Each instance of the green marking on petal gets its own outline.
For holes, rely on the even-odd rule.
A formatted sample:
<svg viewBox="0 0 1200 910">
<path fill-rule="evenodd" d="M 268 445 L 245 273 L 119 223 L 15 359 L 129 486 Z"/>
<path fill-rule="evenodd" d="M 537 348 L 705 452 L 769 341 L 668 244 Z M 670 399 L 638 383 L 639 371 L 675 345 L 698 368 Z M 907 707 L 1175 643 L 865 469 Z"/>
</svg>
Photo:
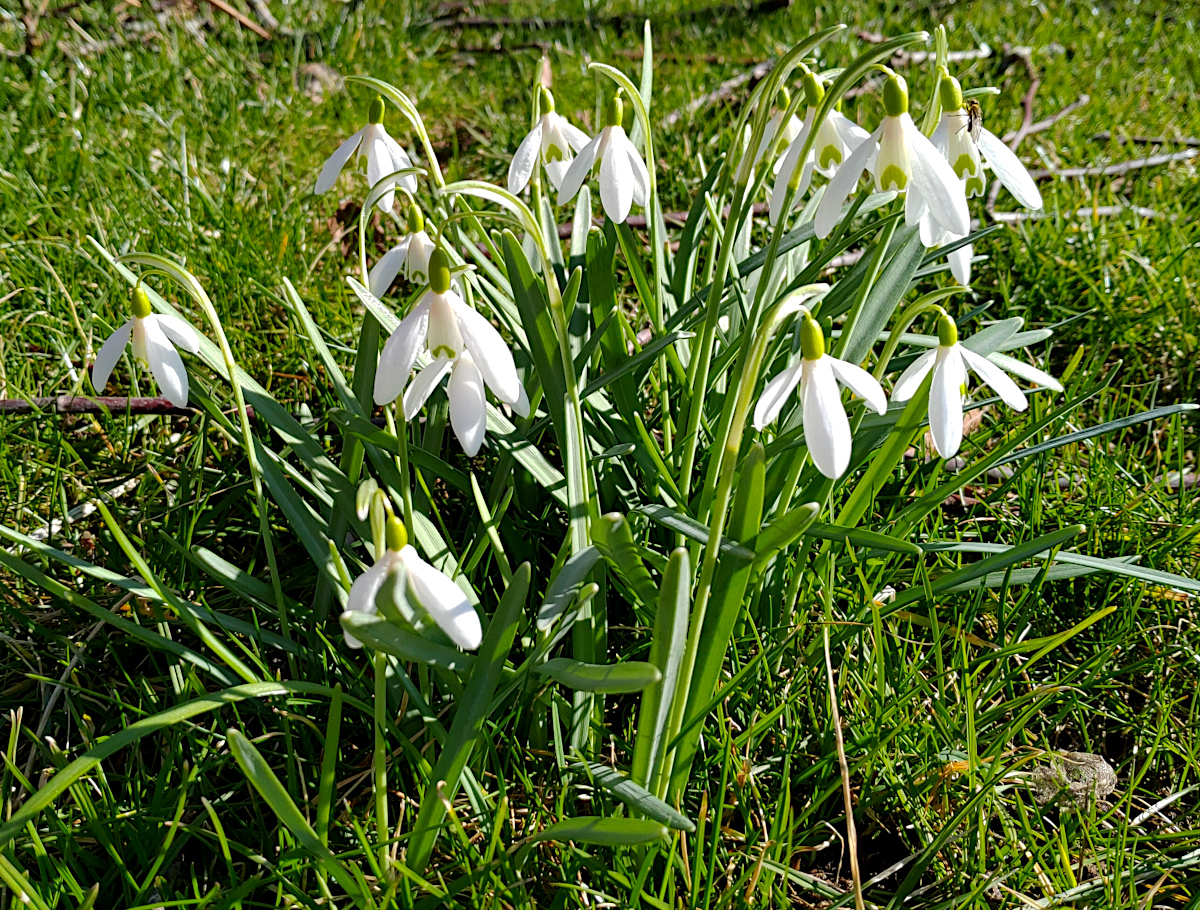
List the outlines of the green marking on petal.
<svg viewBox="0 0 1200 910">
<path fill-rule="evenodd" d="M 543 158 L 546 163 L 561 160 L 565 160 L 564 152 L 557 145 L 552 143 L 545 152 Z"/>
<path fill-rule="evenodd" d="M 886 168 L 880 178 L 880 190 L 885 191 L 892 190 L 901 191 L 906 188 L 908 181 L 908 177 L 899 166 L 892 164 Z"/>
<path fill-rule="evenodd" d="M 449 360 L 455 359 L 457 352 L 449 346 L 445 345 L 440 345 L 432 349 L 431 353 L 434 359 L 443 356 Z"/>
<path fill-rule="evenodd" d="M 953 166 L 956 173 L 960 178 L 964 178 L 969 175 L 974 176 L 977 171 L 977 163 L 968 153 L 964 152 L 958 157 Z"/>
<path fill-rule="evenodd" d="M 826 169 L 834 165 L 840 165 L 843 160 L 843 156 L 840 150 L 834 145 L 830 144 L 823 147 L 820 152 L 819 159 L 819 164 L 822 169 Z"/>
<path fill-rule="evenodd" d="M 968 197 L 980 196 L 984 193 L 985 187 L 985 183 L 981 176 L 973 176 L 967 179 L 965 186 L 966 193 Z"/>
</svg>

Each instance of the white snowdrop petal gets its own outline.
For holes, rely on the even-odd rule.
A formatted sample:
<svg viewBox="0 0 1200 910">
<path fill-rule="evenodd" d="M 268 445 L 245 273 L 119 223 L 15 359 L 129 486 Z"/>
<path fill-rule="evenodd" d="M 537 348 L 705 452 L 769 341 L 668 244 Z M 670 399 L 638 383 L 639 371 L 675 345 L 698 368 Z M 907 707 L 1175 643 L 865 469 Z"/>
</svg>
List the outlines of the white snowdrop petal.
<svg viewBox="0 0 1200 910">
<path fill-rule="evenodd" d="M 377 613 L 376 599 L 387 577 L 391 562 L 389 552 L 355 580 L 348 594 L 345 610 L 346 613 L 355 612 L 373 615 Z M 343 629 L 345 641 L 349 647 L 357 649 L 362 647 L 362 642 Z"/>
<path fill-rule="evenodd" d="M 843 205 L 856 186 L 871 157 L 878 151 L 879 146 L 873 136 L 868 138 L 849 156 L 830 181 L 815 214 L 814 221 L 814 229 L 817 237 L 823 239 L 829 236 L 841 217 Z"/>
<path fill-rule="evenodd" d="M 962 422 L 963 414 L 961 389 L 966 380 L 966 371 L 957 346 L 949 349 L 939 349 L 929 393 L 929 424 L 935 450 L 943 458 L 953 457 L 960 448 L 962 437 Z"/>
<path fill-rule="evenodd" d="M 163 396 L 175 407 L 186 407 L 188 399 L 188 378 L 186 368 L 178 352 L 162 330 L 157 320 L 147 316 L 143 321 L 146 358 L 156 382 Z"/>
<path fill-rule="evenodd" d="M 952 274 L 957 282 L 964 286 L 970 286 L 971 270 L 971 262 L 973 254 L 973 246 L 969 244 L 947 253 L 947 257 Z"/>
<path fill-rule="evenodd" d="M 647 168 L 641 156 L 632 142 L 626 138 L 619 146 L 624 148 L 629 159 L 633 180 L 633 202 L 638 205 L 644 207 L 649 197 L 649 176 Z"/>
<path fill-rule="evenodd" d="M 800 164 L 799 156 L 804 144 L 804 136 L 799 136 L 788 148 L 785 154 L 778 159 L 776 175 L 769 203 L 769 218 L 771 224 L 776 224 L 781 216 L 788 185 L 797 168 Z M 804 164 L 804 169 L 794 199 L 799 201 L 811 180 L 814 157 L 811 152 Z"/>
<path fill-rule="evenodd" d="M 402 402 L 402 408 L 405 420 L 411 420 L 417 415 L 441 380 L 451 369 L 453 365 L 445 355 L 438 357 L 423 369 L 418 372 L 404 394 Z"/>
<path fill-rule="evenodd" d="M 368 182 L 372 188 L 391 173 L 391 155 L 386 140 L 377 130 L 370 136 L 364 137 L 364 144 L 366 145 Z M 394 198 L 394 189 L 391 189 L 380 198 L 377 203 L 380 209 L 386 213 L 392 210 Z"/>
<path fill-rule="evenodd" d="M 515 195 L 520 193 L 528 183 L 531 178 L 540 153 L 541 147 L 543 124 L 539 119 L 538 124 L 525 136 L 513 156 L 508 173 L 508 191 Z"/>
<path fill-rule="evenodd" d="M 343 142 L 333 154 L 326 160 L 318 177 L 314 189 L 315 195 L 320 195 L 328 191 L 335 183 L 346 163 L 358 148 L 366 130 L 365 126 Z"/>
<path fill-rule="evenodd" d="M 934 217 L 948 230 L 959 235 L 967 234 L 970 229 L 970 216 L 962 183 L 949 163 L 920 131 L 907 114 L 901 117 L 910 151 L 911 178 Z"/>
<path fill-rule="evenodd" d="M 463 353 L 454 366 L 448 389 L 451 426 L 465 453 L 472 457 L 478 453 L 486 433 L 486 406 L 483 377 L 469 353 Z"/>
<path fill-rule="evenodd" d="M 768 382 L 756 404 L 752 420 L 753 427 L 760 431 L 777 419 L 788 397 L 799 383 L 801 375 L 801 365 L 797 364 L 783 370 Z"/>
<path fill-rule="evenodd" d="M 589 136 L 580 129 L 571 124 L 564 118 L 560 117 L 559 126 L 565 136 L 567 142 L 571 149 L 578 153 L 591 141 Z"/>
<path fill-rule="evenodd" d="M 410 157 L 403 147 L 380 126 L 379 131 L 389 151 L 392 161 L 389 173 L 413 167 L 413 163 Z M 415 193 L 418 188 L 415 175 L 407 175 L 398 179 L 398 184 L 410 193 Z"/>
<path fill-rule="evenodd" d="M 425 344 L 428 326 L 430 304 L 427 295 L 400 323 L 385 343 L 376 372 L 373 394 L 376 405 L 390 404 L 399 396 L 408 380 L 410 372 L 419 352 Z"/>
<path fill-rule="evenodd" d="M 574 198 L 592 170 L 603 133 L 594 138 L 581 149 L 564 175 L 560 184 L 557 200 L 558 205 L 564 205 Z"/>
<path fill-rule="evenodd" d="M 804 438 L 813 462 L 821 473 L 828 478 L 835 479 L 845 473 L 851 455 L 852 441 L 849 423 L 842 404 L 837 382 L 828 357 L 823 357 L 816 361 L 803 361 L 804 373 L 801 384 Z"/>
<path fill-rule="evenodd" d="M 608 218 L 615 223 L 623 223 L 628 215 L 633 201 L 634 191 L 633 167 L 618 138 L 614 138 L 605 151 L 601 162 L 599 178 L 599 188 L 604 211 Z M 615 131 L 620 127 L 611 127 Z"/>
<path fill-rule="evenodd" d="M 911 398 L 918 390 L 925 377 L 933 367 L 937 356 L 937 349 L 922 354 L 904 371 L 894 385 L 891 395 L 893 401 L 905 401 Z"/>
<path fill-rule="evenodd" d="M 994 390 L 1008 406 L 1018 411 L 1024 411 L 1028 406 L 1026 398 L 1014 381 L 997 366 L 984 357 L 962 346 L 961 353 L 966 365 L 978 375 L 984 383 Z"/>
<path fill-rule="evenodd" d="M 496 328 L 482 315 L 462 301 L 454 301 L 452 305 L 459 322 L 459 327 L 463 340 L 486 383 L 500 401 L 510 404 L 517 400 L 521 386 L 511 351 Z"/>
<path fill-rule="evenodd" d="M 1063 392 L 1064 388 L 1060 382 L 1048 373 L 1034 366 L 1001 353 L 988 354 L 988 359 L 1003 369 L 1025 380 L 1058 392 Z"/>
<path fill-rule="evenodd" d="M 544 168 L 549 178 L 552 185 L 557 189 L 561 186 L 564 178 L 569 169 L 571 164 L 574 159 L 562 159 L 549 162 L 544 164 Z"/>
<path fill-rule="evenodd" d="M 516 401 L 509 404 L 515 414 L 523 418 L 528 418 L 530 411 L 530 404 L 527 393 L 523 385 L 519 385 L 519 393 Z"/>
<path fill-rule="evenodd" d="M 879 414 L 884 414 L 887 410 L 886 396 L 882 387 L 873 375 L 858 365 L 828 356 L 831 368 L 836 377 L 856 395 L 864 400 L 874 410 Z"/>
<path fill-rule="evenodd" d="M 1024 207 L 1036 210 L 1043 208 L 1043 200 L 1035 182 L 1014 152 L 1001 140 L 988 130 L 982 129 L 980 133 L 979 148 L 999 180 Z"/>
<path fill-rule="evenodd" d="M 131 319 L 112 333 L 100 348 L 92 369 L 92 384 L 97 394 L 103 394 L 112 372 L 129 342 L 134 323 Z"/>
<path fill-rule="evenodd" d="M 372 294 L 379 298 L 383 297 L 389 289 L 402 268 L 406 264 L 410 242 L 410 238 L 406 236 L 403 240 L 386 252 L 371 269 L 369 273 L 368 285 Z"/>
<path fill-rule="evenodd" d="M 172 315 L 152 314 L 145 318 L 155 320 L 159 327 L 167 337 L 175 346 L 195 355 L 199 351 L 200 343 L 199 337 L 191 325 L 182 319 Z"/>
<path fill-rule="evenodd" d="M 401 551 L 405 567 L 408 572 L 409 590 L 418 604 L 447 636 L 459 647 L 465 650 L 474 650 L 482 643 L 482 630 L 479 617 L 464 593 L 455 582 L 421 558 L 410 544 Z"/>
<path fill-rule="evenodd" d="M 830 112 L 829 119 L 847 148 L 851 152 L 865 141 L 871 138 L 871 134 L 843 114 L 835 110 Z"/>
</svg>

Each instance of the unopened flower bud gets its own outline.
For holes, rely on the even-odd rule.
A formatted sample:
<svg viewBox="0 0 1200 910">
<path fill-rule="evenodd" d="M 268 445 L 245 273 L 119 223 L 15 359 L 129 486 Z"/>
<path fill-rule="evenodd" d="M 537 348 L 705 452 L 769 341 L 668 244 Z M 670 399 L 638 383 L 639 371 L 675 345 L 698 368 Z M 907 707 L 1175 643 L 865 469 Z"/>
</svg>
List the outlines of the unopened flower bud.
<svg viewBox="0 0 1200 910">
<path fill-rule="evenodd" d="M 384 103 L 381 96 L 377 95 L 372 101 L 369 109 L 368 118 L 369 123 L 374 124 L 378 124 L 382 123 L 384 110 Z"/>
</svg>

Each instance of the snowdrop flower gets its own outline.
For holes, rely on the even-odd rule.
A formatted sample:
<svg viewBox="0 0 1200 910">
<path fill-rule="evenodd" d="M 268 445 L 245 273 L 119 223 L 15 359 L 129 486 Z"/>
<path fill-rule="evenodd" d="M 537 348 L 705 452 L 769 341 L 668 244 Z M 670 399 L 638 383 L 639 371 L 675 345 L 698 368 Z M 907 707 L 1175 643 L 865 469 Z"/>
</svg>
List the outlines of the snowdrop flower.
<svg viewBox="0 0 1200 910">
<path fill-rule="evenodd" d="M 564 205 L 573 199 L 598 162 L 600 195 L 605 214 L 613 223 L 624 223 L 633 203 L 645 207 L 649 194 L 649 175 L 644 161 L 622 127 L 623 104 L 617 93 L 610 100 L 606 109 L 606 124 L 596 136 L 581 149 L 562 179 L 557 199 L 558 205 Z"/>
<path fill-rule="evenodd" d="M 1019 387 L 1003 370 L 989 359 L 966 348 L 959 343 L 956 323 L 943 311 L 937 321 L 938 347 L 922 355 L 904 371 L 895 384 L 892 394 L 893 400 L 904 401 L 912 398 L 925 378 L 932 371 L 929 393 L 929 424 L 934 447 L 939 456 L 948 459 L 957 453 L 962 441 L 963 401 L 966 393 L 969 368 L 1008 405 L 1018 411 L 1026 410 L 1027 402 Z M 1045 373 L 1022 363 L 1020 374 L 1056 391 L 1062 391 L 1062 385 Z"/>
<path fill-rule="evenodd" d="M 776 99 L 776 109 L 767 123 L 761 140 L 753 160 L 756 166 L 770 146 L 777 133 L 781 132 L 782 138 L 781 148 L 788 148 L 801 133 L 804 124 L 794 115 L 790 115 L 785 125 L 783 118 L 791 104 L 791 94 L 786 88 L 781 88 Z"/>
<path fill-rule="evenodd" d="M 538 122 L 520 143 L 512 159 L 508 174 L 508 190 L 514 195 L 518 194 L 526 187 L 539 160 L 545 169 L 555 189 L 559 188 L 576 152 L 582 150 L 589 142 L 588 135 L 570 123 L 556 112 L 553 96 L 544 86 L 539 86 L 542 99 L 542 114 Z"/>
<path fill-rule="evenodd" d="M 940 90 L 943 113 L 930 141 L 949 162 L 961 180 L 968 197 L 982 195 L 986 187 L 986 179 L 980 155 L 981 151 L 1001 182 L 1021 203 L 1030 209 L 1041 209 L 1042 199 L 1035 183 L 1017 157 L 1000 139 L 982 127 L 982 120 L 977 103 L 968 107 L 964 104 L 960 83 L 943 69 Z M 966 234 L 946 230 L 934 222 L 928 211 L 921 219 L 920 228 L 925 247 L 939 247 L 963 239 Z M 952 273 L 960 285 L 970 284 L 972 246 L 968 244 L 946 254 Z"/>
<path fill-rule="evenodd" d="M 382 297 L 390 287 L 397 275 L 402 272 L 408 281 L 418 284 L 428 283 L 430 257 L 435 249 L 435 244 L 424 229 L 424 218 L 420 207 L 414 203 L 409 206 L 407 217 L 407 234 L 393 247 L 379 259 L 369 274 L 369 289 L 377 297 Z"/>
<path fill-rule="evenodd" d="M 443 377 L 450 374 L 448 389 L 451 425 L 467 456 L 477 455 L 486 433 L 485 383 L 500 401 L 510 405 L 520 416 L 528 415 L 528 402 L 511 353 L 498 331 L 452 289 L 449 261 L 445 251 L 439 248 L 430 257 L 428 290 L 383 346 L 374 384 L 374 401 L 381 406 L 398 398 L 420 351 L 427 348 L 433 361 L 416 375 L 405 391 L 402 404 L 405 420 L 414 418 Z"/>
<path fill-rule="evenodd" d="M 402 611 L 405 605 L 415 608 L 414 615 L 404 617 L 418 625 L 428 618 L 460 648 L 470 651 L 478 648 L 482 640 L 481 620 L 464 593 L 455 582 L 423 559 L 409 542 L 406 528 L 398 518 L 389 515 L 386 526 L 387 551 L 350 586 L 345 613 L 359 612 L 373 615 L 378 613 L 380 597 L 387 598 L 387 605 Z M 363 643 L 344 629 L 345 640 L 351 648 L 360 648 Z"/>
<path fill-rule="evenodd" d="M 349 159 L 357 152 L 359 157 L 366 156 L 368 181 L 372 187 L 390 173 L 413 166 L 409 155 L 387 132 L 382 123 L 384 108 L 383 99 L 377 95 L 369 107 L 368 124 L 340 145 L 324 164 L 316 182 L 314 193 L 320 195 L 328 191 L 335 183 Z M 411 194 L 417 191 L 417 182 L 412 174 L 398 179 L 395 183 Z M 383 212 L 391 211 L 394 199 L 394 191 L 389 191 L 378 200 L 378 205 Z"/>
<path fill-rule="evenodd" d="M 805 443 L 818 470 L 826 477 L 834 480 L 844 474 L 849 464 L 852 446 L 850 425 L 842 404 L 838 381 L 847 386 L 879 414 L 886 413 L 887 403 L 883 389 L 870 373 L 856 365 L 825 354 L 825 342 L 823 330 L 805 307 L 802 311 L 800 330 L 802 358 L 799 363 L 784 370 L 767 384 L 755 407 L 752 424 L 760 431 L 778 417 L 789 395 L 799 385 Z"/>
<path fill-rule="evenodd" d="M 154 314 L 147 293 L 139 286 L 134 289 L 132 305 L 133 317 L 113 333 L 101 347 L 92 369 L 92 383 L 97 393 L 102 393 L 113 370 L 131 338 L 134 357 L 149 367 L 164 397 L 175 407 L 186 407 L 188 399 L 188 377 L 186 368 L 177 350 L 177 346 L 194 355 L 199 349 L 199 338 L 191 326 L 177 317 Z"/>
<path fill-rule="evenodd" d="M 815 215 L 814 226 L 817 237 L 826 238 L 841 217 L 841 209 L 865 169 L 871 172 L 877 191 L 904 191 L 906 195 L 905 215 L 908 226 L 916 226 L 927 211 L 941 228 L 961 236 L 969 232 L 970 220 L 963 186 L 946 159 L 917 128 L 908 112 L 908 93 L 905 79 L 892 73 L 885 83 L 883 93 L 885 116 L 881 126 L 852 152 L 830 182 Z"/>
<path fill-rule="evenodd" d="M 810 183 L 813 170 L 830 179 L 849 154 L 870 138 L 870 134 L 836 110 L 832 110 L 820 123 L 811 149 L 801 168 L 799 158 L 825 93 L 824 85 L 819 78 L 805 67 L 803 71 L 807 111 L 801 130 L 792 141 L 785 154 L 777 165 L 775 182 L 770 199 L 769 211 L 771 224 L 777 223 L 788 187 L 792 187 L 797 206 Z"/>
</svg>

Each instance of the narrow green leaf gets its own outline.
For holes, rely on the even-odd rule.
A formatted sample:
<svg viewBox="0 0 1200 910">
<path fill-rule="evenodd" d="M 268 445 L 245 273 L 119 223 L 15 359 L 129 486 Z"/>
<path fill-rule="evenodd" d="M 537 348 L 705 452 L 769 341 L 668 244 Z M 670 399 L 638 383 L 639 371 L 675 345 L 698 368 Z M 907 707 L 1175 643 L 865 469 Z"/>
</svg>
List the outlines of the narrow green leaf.
<svg viewBox="0 0 1200 910">
<path fill-rule="evenodd" d="M 861 546 L 918 556 L 923 552 L 920 546 L 910 541 L 865 529 L 851 528 L 831 524 L 814 522 L 803 533 L 807 536 L 839 542 L 846 542 L 856 546 Z"/>
<path fill-rule="evenodd" d="M 413 661 L 443 668 L 450 671 L 465 672 L 471 668 L 475 660 L 474 656 L 460 651 L 451 646 L 434 642 L 402 629 L 382 616 L 349 611 L 342 614 L 339 619 L 343 628 L 356 638 L 372 648 L 383 651 L 404 661 Z"/>
<path fill-rule="evenodd" d="M 659 594 L 636 548 L 628 522 L 623 515 L 614 512 L 603 515 L 591 525 L 592 541 L 600 551 L 617 569 L 637 594 L 643 605 L 655 604 Z"/>
<path fill-rule="evenodd" d="M 580 587 L 586 580 L 593 567 L 600 557 L 600 551 L 594 546 L 589 546 L 569 557 L 547 587 L 544 600 L 537 617 L 537 627 L 539 631 L 546 631 L 559 616 L 563 615 L 573 602 Z"/>
<path fill-rule="evenodd" d="M 772 521 L 762 529 L 752 542 L 756 557 L 756 568 L 760 568 L 778 551 L 788 546 L 809 530 L 822 510 L 817 502 L 809 502 L 792 509 Z"/>
<path fill-rule="evenodd" d="M 691 820 L 617 770 L 598 762 L 578 763 L 576 767 L 586 769 L 594 783 L 641 814 L 664 824 L 673 829 L 691 832 L 695 830 L 695 825 Z"/>
<path fill-rule="evenodd" d="M 710 529 L 697 520 L 661 504 L 644 504 L 637 506 L 636 511 L 673 530 L 678 532 L 684 536 L 701 543 L 707 544 L 710 536 Z M 723 536 L 719 546 L 720 552 L 729 554 L 745 560 L 754 560 L 755 552 L 728 536 Z"/>
<path fill-rule="evenodd" d="M 534 667 L 533 673 L 548 676 L 553 680 L 577 691 L 612 693 L 639 692 L 660 681 L 662 676 L 658 667 L 650 663 L 635 661 L 625 661 L 615 664 L 602 664 L 588 663 L 560 656 Z"/>
<path fill-rule="evenodd" d="M 581 816 L 561 821 L 533 836 L 533 842 L 552 840 L 567 841 L 604 846 L 631 846 L 665 839 L 670 831 L 663 823 L 647 819 L 608 818 L 596 816 Z"/>
</svg>

